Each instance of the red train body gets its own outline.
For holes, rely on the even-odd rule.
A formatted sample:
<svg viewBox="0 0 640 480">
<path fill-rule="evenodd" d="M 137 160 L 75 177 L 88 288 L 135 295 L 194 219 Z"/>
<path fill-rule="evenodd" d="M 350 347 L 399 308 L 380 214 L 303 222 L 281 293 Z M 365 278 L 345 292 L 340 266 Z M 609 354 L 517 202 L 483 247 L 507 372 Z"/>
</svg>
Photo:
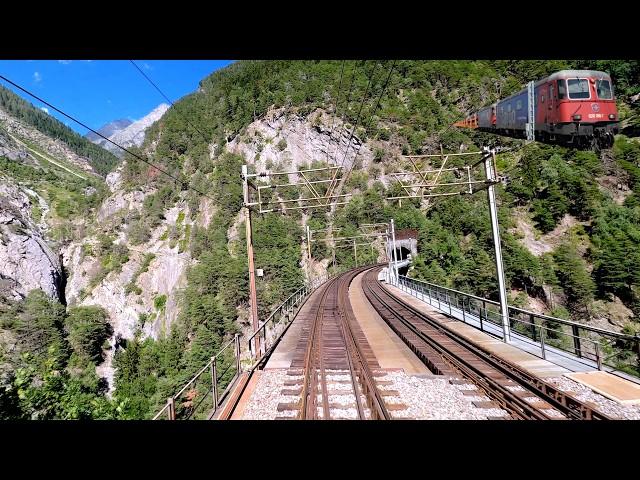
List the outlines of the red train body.
<svg viewBox="0 0 640 480">
<path fill-rule="evenodd" d="M 535 140 L 545 143 L 579 147 L 598 147 L 609 148 L 613 143 L 613 136 L 618 132 L 619 120 L 610 76 L 603 72 L 588 70 L 564 70 L 555 73 L 535 83 L 533 92 L 534 104 L 534 124 Z M 519 92 L 482 109 L 453 125 L 518 138 L 527 138 L 527 125 L 529 118 L 529 107 L 530 91 L 526 88 Z"/>
</svg>

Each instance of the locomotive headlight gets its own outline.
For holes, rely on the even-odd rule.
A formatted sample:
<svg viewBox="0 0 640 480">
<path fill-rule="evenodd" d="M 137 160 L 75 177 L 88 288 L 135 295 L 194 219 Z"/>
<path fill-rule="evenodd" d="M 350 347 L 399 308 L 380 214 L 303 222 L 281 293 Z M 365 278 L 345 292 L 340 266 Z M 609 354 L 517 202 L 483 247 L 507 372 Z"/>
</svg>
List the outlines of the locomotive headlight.
<svg viewBox="0 0 640 480">
<path fill-rule="evenodd" d="M 615 118 L 615 114 L 609 114 L 609 119 L 614 120 Z"/>
<path fill-rule="evenodd" d="M 573 115 L 573 120 L 578 121 L 582 120 L 581 119 L 581 115 Z"/>
</svg>

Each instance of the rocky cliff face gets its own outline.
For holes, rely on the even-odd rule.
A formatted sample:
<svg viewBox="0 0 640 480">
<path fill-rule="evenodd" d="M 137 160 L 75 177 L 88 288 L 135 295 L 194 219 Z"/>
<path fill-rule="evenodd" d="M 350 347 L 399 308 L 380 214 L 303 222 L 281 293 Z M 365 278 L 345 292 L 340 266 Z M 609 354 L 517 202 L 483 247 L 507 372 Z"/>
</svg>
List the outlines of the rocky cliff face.
<svg viewBox="0 0 640 480">
<path fill-rule="evenodd" d="M 244 155 L 248 163 L 254 164 L 257 171 L 274 170 L 275 165 L 294 169 L 304 164 L 308 165 L 313 161 L 333 161 L 336 151 L 344 153 L 349 142 L 351 128 L 347 129 L 338 118 L 334 122 L 331 116 L 319 109 L 306 116 L 289 113 L 284 109 L 276 109 L 271 111 L 263 118 L 255 121 L 248 126 L 245 133 L 235 138 L 225 146 L 228 151 Z M 343 164 L 346 170 L 351 168 L 357 153 L 357 159 L 365 169 L 371 163 L 373 156 L 371 149 L 367 144 L 361 146 L 361 140 L 354 134 L 348 153 L 338 156 L 338 164 Z"/>
<path fill-rule="evenodd" d="M 39 228 L 33 221 L 31 217 L 31 206 L 29 196 L 17 186 L 10 183 L 5 179 L 0 185 L 0 297 L 17 300 L 25 297 L 31 289 L 41 289 L 52 298 L 57 298 L 64 303 L 64 277 L 61 264 L 57 256 L 46 243 Z"/>
</svg>

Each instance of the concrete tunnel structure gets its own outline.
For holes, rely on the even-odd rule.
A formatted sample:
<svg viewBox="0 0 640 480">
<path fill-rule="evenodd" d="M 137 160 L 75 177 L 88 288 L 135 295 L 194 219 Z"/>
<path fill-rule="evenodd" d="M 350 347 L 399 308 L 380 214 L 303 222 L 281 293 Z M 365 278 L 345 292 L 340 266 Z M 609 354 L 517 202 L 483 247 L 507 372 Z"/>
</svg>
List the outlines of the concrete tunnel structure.
<svg viewBox="0 0 640 480">
<path fill-rule="evenodd" d="M 395 243 L 396 257 L 398 261 L 407 260 L 410 254 L 412 260 L 416 257 L 418 252 L 417 248 L 418 238 L 418 233 L 417 229 L 402 229 L 395 232 Z M 398 273 L 401 275 L 406 275 L 410 266 L 408 264 L 398 268 Z"/>
</svg>

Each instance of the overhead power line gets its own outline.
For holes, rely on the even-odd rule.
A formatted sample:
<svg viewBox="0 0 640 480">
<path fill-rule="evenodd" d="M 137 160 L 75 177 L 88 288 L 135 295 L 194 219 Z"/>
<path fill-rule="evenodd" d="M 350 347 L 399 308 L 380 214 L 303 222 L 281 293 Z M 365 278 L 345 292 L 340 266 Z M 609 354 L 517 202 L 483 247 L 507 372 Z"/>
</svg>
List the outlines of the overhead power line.
<svg viewBox="0 0 640 480">
<path fill-rule="evenodd" d="M 349 139 L 342 159 L 340 163 L 340 168 L 344 167 L 345 160 L 353 139 L 355 130 L 359 121 L 365 101 L 373 80 L 375 71 L 378 65 L 376 61 L 368 77 L 367 87 L 361 100 L 356 121 L 355 121 L 350 133 Z M 331 195 L 337 186 L 343 184 L 344 177 L 341 179 L 334 179 L 329 186 L 327 192 Z M 334 164 L 337 165 L 337 160 L 339 145 L 338 143 L 334 156 Z M 351 88 L 353 87 L 356 71 L 355 66 L 352 77 Z M 366 59 L 362 65 L 363 71 L 366 64 Z M 347 101 L 345 111 L 348 109 L 349 105 Z M 344 114 L 343 116 L 343 130 L 344 128 Z M 349 98 L 351 93 L 349 92 Z"/>
<path fill-rule="evenodd" d="M 192 186 L 186 181 L 175 176 L 139 155 L 113 141 L 74 117 L 66 113 L 40 97 L 2 75 L 0 75 L 0 79 L 1 79 L 17 88 L 23 92 L 69 119 L 78 124 L 132 156 L 154 168 L 180 184 L 200 194 L 213 200 L 209 195 Z"/>
<path fill-rule="evenodd" d="M 330 134 L 328 141 L 326 152 L 327 164 L 329 160 L 329 149 L 331 142 L 333 139 L 333 135 L 335 124 L 335 119 L 337 115 L 339 103 L 340 94 L 342 89 L 342 83 L 345 63 L 345 59 L 342 62 L 339 81 L 339 84 L 336 96 L 335 97 L 334 114 L 332 117 L 332 124 Z"/>
<path fill-rule="evenodd" d="M 353 139 L 355 130 L 360 119 L 363 107 L 373 79 L 378 64 L 375 62 L 368 79 L 368 83 L 364 94 L 361 101 L 356 120 L 351 131 L 349 141 L 345 150 L 345 152 L 341 162 L 341 166 L 343 166 Z"/>
<path fill-rule="evenodd" d="M 355 84 L 355 79 L 357 66 L 354 63 L 354 65 L 351 77 L 349 89 L 347 94 L 345 107 L 344 107 L 341 118 L 342 122 L 341 129 L 344 130 L 345 120 L 345 114 L 348 110 L 351 99 L 351 95 Z M 337 159 L 339 147 L 339 142 L 338 140 L 333 156 L 333 163 L 337 165 Z M 362 68 L 366 63 L 366 59 L 362 63 Z M 339 140 L 343 134 L 340 132 Z"/>
<path fill-rule="evenodd" d="M 395 67 L 396 61 L 394 60 L 389 70 L 387 77 L 378 97 L 375 107 L 372 111 L 368 121 L 365 127 L 365 133 L 367 132 L 380 105 L 381 100 L 387 88 L 392 75 L 393 71 Z M 358 156 L 364 142 L 361 142 L 356 153 L 352 164 L 350 168 L 344 177 L 343 185 L 347 181 L 349 176 L 351 172 L 354 168 L 356 163 L 357 156 Z"/>
</svg>

